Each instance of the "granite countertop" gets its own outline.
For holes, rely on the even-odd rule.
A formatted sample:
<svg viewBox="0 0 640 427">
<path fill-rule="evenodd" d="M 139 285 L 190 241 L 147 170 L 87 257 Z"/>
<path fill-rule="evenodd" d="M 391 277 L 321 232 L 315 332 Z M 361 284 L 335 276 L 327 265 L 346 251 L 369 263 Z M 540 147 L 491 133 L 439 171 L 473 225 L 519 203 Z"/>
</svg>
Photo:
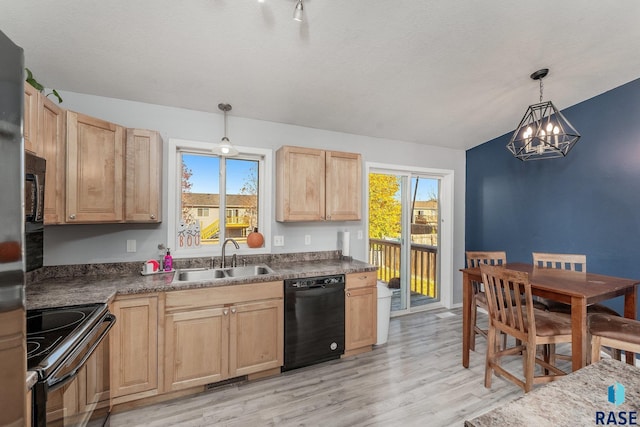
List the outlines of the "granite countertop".
<svg viewBox="0 0 640 427">
<path fill-rule="evenodd" d="M 604 422 L 600 423 L 605 425 L 611 411 L 617 414 L 623 411 L 637 411 L 640 406 L 640 369 L 612 359 L 605 359 L 569 374 L 544 386 L 539 386 L 525 396 L 494 409 L 472 420 L 464 422 L 466 427 L 503 426 L 551 426 L 555 427 L 597 425 L 596 418 L 598 412 L 604 413 Z M 625 401 L 618 406 L 608 401 L 608 388 L 617 382 L 624 386 Z"/>
<path fill-rule="evenodd" d="M 137 294 L 242 284 L 279 281 L 291 278 L 320 276 L 330 274 L 344 274 L 360 272 L 375 271 L 377 267 L 358 260 L 334 258 L 330 259 L 309 260 L 290 262 L 267 262 L 275 274 L 238 278 L 227 278 L 205 281 L 173 282 L 174 272 L 144 276 L 139 273 L 117 271 L 94 275 L 75 275 L 71 277 L 63 277 L 45 278 L 28 284 L 26 288 L 26 301 L 27 309 L 32 309 L 91 303 L 108 303 L 117 295 Z"/>
</svg>

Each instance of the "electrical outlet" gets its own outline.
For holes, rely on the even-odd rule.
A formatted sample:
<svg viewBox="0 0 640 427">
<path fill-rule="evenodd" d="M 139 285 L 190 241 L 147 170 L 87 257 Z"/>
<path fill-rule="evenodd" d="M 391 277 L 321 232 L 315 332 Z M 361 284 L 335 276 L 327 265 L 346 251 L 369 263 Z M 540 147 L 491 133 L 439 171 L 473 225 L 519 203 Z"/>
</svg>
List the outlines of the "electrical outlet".
<svg viewBox="0 0 640 427">
<path fill-rule="evenodd" d="M 363 238 L 363 232 L 362 230 L 358 230 L 357 233 L 357 238 L 358 240 L 362 240 Z"/>
<path fill-rule="evenodd" d="M 128 253 L 131 253 L 136 252 L 136 240 L 127 240 L 126 243 L 126 249 Z"/>
<path fill-rule="evenodd" d="M 311 235 L 305 235 L 304 238 L 304 244 L 306 245 L 310 245 L 311 243 Z"/>
<path fill-rule="evenodd" d="M 284 246 L 284 236 L 280 235 L 276 235 L 273 239 L 273 245 L 276 246 Z"/>
</svg>

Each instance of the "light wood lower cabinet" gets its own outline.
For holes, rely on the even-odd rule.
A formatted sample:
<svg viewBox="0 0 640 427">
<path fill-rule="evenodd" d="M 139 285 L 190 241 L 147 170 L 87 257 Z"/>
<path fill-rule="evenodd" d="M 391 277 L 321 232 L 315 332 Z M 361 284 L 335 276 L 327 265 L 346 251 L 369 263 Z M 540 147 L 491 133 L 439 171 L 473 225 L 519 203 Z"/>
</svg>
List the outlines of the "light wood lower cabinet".
<svg viewBox="0 0 640 427">
<path fill-rule="evenodd" d="M 1 393 L 7 393 L 0 397 L 0 426 L 7 425 L 21 425 L 25 419 L 24 409 L 20 403 L 24 402 L 26 392 L 25 387 L 25 375 L 27 371 L 26 354 L 26 326 L 24 309 L 21 308 L 0 313 L 0 379 Z"/>
<path fill-rule="evenodd" d="M 165 391 L 173 391 L 273 369 L 283 365 L 284 322 L 282 282 L 265 283 L 170 292 L 166 295 L 165 335 L 165 362 L 164 367 Z"/>
<path fill-rule="evenodd" d="M 83 368 L 80 374 L 79 395 L 80 412 L 88 413 L 92 410 L 109 406 L 110 402 L 110 354 L 109 339 L 104 339 L 89 358 Z"/>
<path fill-rule="evenodd" d="M 147 296 L 119 297 L 114 302 L 111 309 L 117 320 L 109 334 L 109 344 L 111 348 L 111 394 L 114 402 L 130 400 L 151 396 L 158 394 L 158 325 L 159 303 L 157 294 Z M 117 399 L 126 395 L 128 399 Z"/>
<path fill-rule="evenodd" d="M 370 350 L 372 346 L 377 341 L 377 301 L 376 272 L 369 272 L 365 273 L 347 274 L 345 290 L 346 295 L 345 304 L 345 356 L 347 356 Z"/>
<path fill-rule="evenodd" d="M 33 410 L 32 391 L 30 388 L 27 392 L 25 402 L 25 426 L 32 426 L 33 421 L 33 416 L 32 412 Z"/>
<path fill-rule="evenodd" d="M 284 308 L 283 299 L 275 299 L 273 300 L 242 304 L 238 304 L 230 308 L 230 339 L 229 376 L 233 377 L 251 374 L 283 366 L 284 332 Z"/>
<path fill-rule="evenodd" d="M 62 418 L 73 419 L 78 414 L 79 408 L 79 379 L 77 376 L 76 379 L 52 392 L 47 393 L 47 413 L 46 411 L 47 426 L 62 426 L 65 422 Z"/>
<path fill-rule="evenodd" d="M 224 380 L 228 377 L 228 349 L 229 345 L 228 332 L 229 308 L 213 308 L 166 314 L 165 319 L 165 389 L 172 391 Z"/>
</svg>

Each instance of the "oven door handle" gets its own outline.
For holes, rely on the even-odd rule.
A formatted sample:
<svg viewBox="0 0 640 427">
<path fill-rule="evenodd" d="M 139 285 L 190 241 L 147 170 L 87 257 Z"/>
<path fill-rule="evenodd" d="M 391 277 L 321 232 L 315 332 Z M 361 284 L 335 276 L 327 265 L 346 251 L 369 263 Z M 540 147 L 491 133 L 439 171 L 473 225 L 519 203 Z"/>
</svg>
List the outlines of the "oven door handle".
<svg viewBox="0 0 640 427">
<path fill-rule="evenodd" d="M 56 389 L 63 386 L 74 378 L 77 374 L 81 367 L 83 367 L 88 359 L 94 352 L 97 347 L 101 343 L 116 321 L 116 318 L 113 314 L 109 313 L 103 319 L 102 323 L 108 323 L 105 329 L 101 333 L 98 338 L 76 366 L 66 374 L 60 378 L 56 379 L 51 383 L 49 385 L 49 390 Z M 82 346 L 81 342 L 80 346 Z"/>
</svg>

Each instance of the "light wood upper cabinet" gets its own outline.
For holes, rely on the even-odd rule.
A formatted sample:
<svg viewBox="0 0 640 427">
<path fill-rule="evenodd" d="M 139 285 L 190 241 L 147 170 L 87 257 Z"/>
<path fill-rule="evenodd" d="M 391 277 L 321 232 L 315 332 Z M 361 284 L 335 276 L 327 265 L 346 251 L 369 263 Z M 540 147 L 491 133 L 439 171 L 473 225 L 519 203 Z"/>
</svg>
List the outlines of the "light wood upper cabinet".
<svg viewBox="0 0 640 427">
<path fill-rule="evenodd" d="M 161 222 L 161 195 L 162 163 L 162 142 L 158 132 L 138 129 L 127 129 L 125 164 L 125 222 Z"/>
<path fill-rule="evenodd" d="M 24 95 L 23 133 L 25 149 L 37 155 L 41 155 L 41 145 L 38 140 L 37 136 L 38 116 L 38 96 L 40 95 L 39 91 L 25 81 L 24 86 L 25 90 Z"/>
<path fill-rule="evenodd" d="M 277 176 L 276 197 L 276 221 L 332 221 L 361 220 L 362 179 L 361 174 L 361 154 L 328 151 L 299 147 L 283 146 L 276 153 L 276 172 Z"/>
<path fill-rule="evenodd" d="M 314 149 L 285 146 L 276 151 L 276 172 L 277 176 L 276 199 L 276 220 L 281 221 L 320 221 L 325 219 L 325 158 L 324 151 Z"/>
<path fill-rule="evenodd" d="M 355 273 L 346 275 L 345 294 L 346 292 L 345 307 L 345 356 L 361 352 L 370 350 L 372 346 L 377 341 L 377 297 L 376 276 L 376 272 L 368 272 L 364 273 Z"/>
<path fill-rule="evenodd" d="M 335 221 L 356 220 L 361 220 L 362 202 L 362 185 L 361 154 L 327 151 L 326 156 L 326 204 L 325 208 L 327 220 Z"/>
<path fill-rule="evenodd" d="M 124 191 L 124 157 L 125 129 L 121 126 L 75 112 L 67 111 L 67 163 L 66 186 L 66 223 L 119 222 L 124 221 L 123 195 Z"/>
<path fill-rule="evenodd" d="M 42 149 L 42 155 L 46 160 L 44 221 L 45 225 L 65 223 L 65 170 L 66 166 L 65 111 L 56 104 L 41 94 L 38 94 L 38 136 Z"/>
<path fill-rule="evenodd" d="M 117 320 L 109 334 L 109 344 L 111 352 L 111 395 L 115 403 L 158 394 L 158 296 L 153 295 L 119 298 L 115 300 L 110 310 L 115 316 Z"/>
</svg>

